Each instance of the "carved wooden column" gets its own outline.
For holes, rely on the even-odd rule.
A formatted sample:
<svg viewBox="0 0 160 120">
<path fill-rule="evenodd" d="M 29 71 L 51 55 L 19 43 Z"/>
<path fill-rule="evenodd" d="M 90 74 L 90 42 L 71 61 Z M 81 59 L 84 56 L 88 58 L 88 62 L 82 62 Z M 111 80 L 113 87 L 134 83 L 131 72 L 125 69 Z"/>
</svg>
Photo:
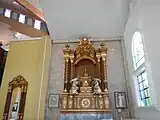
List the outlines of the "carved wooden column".
<svg viewBox="0 0 160 120">
<path fill-rule="evenodd" d="M 71 81 L 74 77 L 74 50 L 71 50 L 70 53 L 70 58 L 71 66 L 70 73 L 71 77 L 70 75 Z"/>
<path fill-rule="evenodd" d="M 13 89 L 11 85 L 9 85 L 7 96 L 4 110 L 3 116 L 3 120 L 8 120 L 10 107 L 12 96 Z"/>
<path fill-rule="evenodd" d="M 101 49 L 100 47 L 101 54 L 103 65 L 103 71 L 104 69 L 103 77 L 104 75 L 103 82 L 103 86 L 104 84 L 103 88 L 104 86 L 104 92 L 107 92 L 108 91 L 108 87 L 107 74 L 106 60 L 107 52 L 107 48 L 106 48 L 104 43 L 101 43 Z"/>
<path fill-rule="evenodd" d="M 101 75 L 100 74 L 101 70 L 100 69 L 100 61 L 101 55 L 99 51 L 99 48 L 96 52 L 97 62 L 97 75 L 100 80 Z"/>
<path fill-rule="evenodd" d="M 27 92 L 27 88 L 28 84 L 24 86 L 24 84 L 21 89 L 21 93 L 20 106 L 18 114 L 19 120 L 23 120 L 24 112 L 25 104 Z"/>
<path fill-rule="evenodd" d="M 64 46 L 67 48 L 63 49 L 64 57 L 65 61 L 65 65 L 64 78 L 64 91 L 65 93 L 68 92 L 68 83 L 69 79 L 68 81 L 69 75 L 69 60 L 70 46 L 68 45 Z"/>
</svg>

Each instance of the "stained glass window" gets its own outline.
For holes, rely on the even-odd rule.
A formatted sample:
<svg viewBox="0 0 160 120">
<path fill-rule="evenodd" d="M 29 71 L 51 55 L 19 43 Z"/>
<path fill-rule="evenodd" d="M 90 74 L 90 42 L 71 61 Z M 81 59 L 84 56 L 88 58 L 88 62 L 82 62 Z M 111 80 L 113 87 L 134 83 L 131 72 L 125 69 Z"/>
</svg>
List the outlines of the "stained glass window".
<svg viewBox="0 0 160 120">
<path fill-rule="evenodd" d="M 145 62 L 144 53 L 143 43 L 141 34 L 139 32 L 135 32 L 133 36 L 133 49 L 132 47 L 133 51 L 133 55 L 134 65 L 135 69 L 139 67 Z"/>
<path fill-rule="evenodd" d="M 138 84 L 140 96 L 140 102 L 141 100 L 140 105 L 143 106 L 150 106 L 152 104 L 151 101 L 150 95 L 148 82 L 147 78 L 147 74 L 145 70 L 144 71 L 140 73 L 137 77 L 138 81 Z"/>
<path fill-rule="evenodd" d="M 137 78 L 137 83 L 139 90 L 138 90 L 139 92 L 140 106 L 151 106 L 152 104 L 149 88 L 148 80 L 147 78 L 147 74 L 145 66 L 145 58 L 144 51 L 143 40 L 141 34 L 139 32 L 135 32 L 132 39 L 132 52 L 133 60 L 135 71 Z"/>
</svg>

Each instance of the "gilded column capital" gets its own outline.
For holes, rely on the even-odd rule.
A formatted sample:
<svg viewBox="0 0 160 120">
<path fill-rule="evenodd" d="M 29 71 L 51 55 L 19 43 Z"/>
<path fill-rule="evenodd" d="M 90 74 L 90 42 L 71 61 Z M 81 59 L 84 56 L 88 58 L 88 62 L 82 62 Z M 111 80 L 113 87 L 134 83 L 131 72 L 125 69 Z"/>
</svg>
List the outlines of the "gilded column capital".
<svg viewBox="0 0 160 120">
<path fill-rule="evenodd" d="M 69 60 L 69 56 L 65 56 L 64 58 L 66 63 L 67 62 L 68 64 Z"/>
<path fill-rule="evenodd" d="M 70 59 L 71 63 L 75 62 L 74 61 L 74 58 L 69 57 L 71 58 Z"/>
<path fill-rule="evenodd" d="M 70 50 L 69 58 L 70 58 L 72 64 L 74 61 L 74 50 Z"/>
<path fill-rule="evenodd" d="M 98 62 L 100 62 L 101 55 L 99 50 L 96 50 L 96 57 Z"/>
<path fill-rule="evenodd" d="M 103 62 L 107 61 L 106 60 L 106 55 L 103 55 L 101 54 Z"/>
<path fill-rule="evenodd" d="M 67 44 L 66 44 L 64 49 L 63 50 L 65 62 L 68 62 L 69 61 L 70 53 L 71 50 L 69 45 Z"/>
<path fill-rule="evenodd" d="M 101 43 L 100 46 L 101 46 L 100 50 L 103 62 L 104 61 L 106 60 L 107 52 L 107 46 L 106 48 L 104 43 Z"/>
</svg>

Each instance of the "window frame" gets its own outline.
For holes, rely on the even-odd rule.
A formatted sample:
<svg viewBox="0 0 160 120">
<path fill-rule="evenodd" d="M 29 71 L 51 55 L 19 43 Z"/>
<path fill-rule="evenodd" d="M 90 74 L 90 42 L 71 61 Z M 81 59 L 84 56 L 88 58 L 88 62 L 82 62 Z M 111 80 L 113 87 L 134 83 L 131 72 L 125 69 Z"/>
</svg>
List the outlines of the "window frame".
<svg viewBox="0 0 160 120">
<path fill-rule="evenodd" d="M 26 17 L 27 16 L 23 14 L 19 14 L 18 22 L 19 21 L 21 23 L 25 24 Z"/>
<path fill-rule="evenodd" d="M 9 9 L 5 9 L 4 12 L 4 16 L 8 18 L 11 18 L 11 13 L 13 11 Z"/>
<path fill-rule="evenodd" d="M 37 20 L 35 20 L 34 23 L 34 28 L 40 30 L 41 28 L 41 21 Z"/>
<path fill-rule="evenodd" d="M 144 48 L 143 37 L 141 33 L 142 32 L 136 31 L 133 33 L 131 46 L 132 52 L 132 57 L 134 69 L 134 80 L 136 80 L 137 89 L 136 91 L 138 95 L 138 100 L 139 100 L 138 102 L 140 107 L 148 107 L 152 105 L 152 99 L 151 97 L 149 83 L 148 86 L 148 87 L 141 90 L 140 87 L 141 83 L 143 86 L 143 82 L 148 82 L 146 83 L 150 82 L 148 81 L 148 77 L 146 67 L 146 61 L 145 52 Z M 141 81 L 142 82 L 139 82 L 138 77 L 144 73 L 146 73 L 146 79 Z M 139 49 L 143 50 L 141 51 L 142 53 L 142 57 L 140 59 L 136 60 L 138 58 L 136 55 L 137 55 L 137 53 L 136 49 L 139 50 L 137 49 L 141 50 Z M 142 93 L 146 91 L 147 89 L 149 92 L 149 96 L 147 97 L 142 98 Z M 141 41 L 136 41 L 136 34 L 141 35 L 139 36 L 138 36 L 140 40 Z M 141 43 L 142 45 L 142 46 L 138 48 L 138 47 L 136 47 L 136 43 L 139 43 L 139 47 L 140 45 Z M 143 59 L 144 59 L 140 65 L 136 65 Z M 149 100 L 150 98 L 150 104 L 147 104 L 147 99 Z M 143 106 L 142 104 L 143 99 L 146 102 L 143 102 L 144 104 Z M 136 56 L 137 58 L 135 58 Z M 145 93 L 144 94 L 145 96 Z"/>
</svg>

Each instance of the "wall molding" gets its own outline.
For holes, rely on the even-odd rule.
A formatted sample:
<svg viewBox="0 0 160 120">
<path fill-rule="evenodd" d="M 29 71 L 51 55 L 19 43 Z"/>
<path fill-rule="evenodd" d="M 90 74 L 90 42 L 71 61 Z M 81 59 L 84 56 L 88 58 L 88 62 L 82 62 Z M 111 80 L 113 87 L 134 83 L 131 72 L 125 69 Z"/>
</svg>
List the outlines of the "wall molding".
<svg viewBox="0 0 160 120">
<path fill-rule="evenodd" d="M 108 41 L 119 41 L 123 40 L 123 36 L 118 36 L 120 37 L 102 37 L 104 38 L 96 37 L 91 38 L 93 37 L 89 37 L 91 42 L 95 42 Z M 52 44 L 57 44 L 70 43 L 77 43 L 79 38 L 78 36 L 77 38 L 73 38 L 69 39 L 70 38 L 63 39 L 65 38 L 59 39 L 52 39 Z"/>
</svg>

